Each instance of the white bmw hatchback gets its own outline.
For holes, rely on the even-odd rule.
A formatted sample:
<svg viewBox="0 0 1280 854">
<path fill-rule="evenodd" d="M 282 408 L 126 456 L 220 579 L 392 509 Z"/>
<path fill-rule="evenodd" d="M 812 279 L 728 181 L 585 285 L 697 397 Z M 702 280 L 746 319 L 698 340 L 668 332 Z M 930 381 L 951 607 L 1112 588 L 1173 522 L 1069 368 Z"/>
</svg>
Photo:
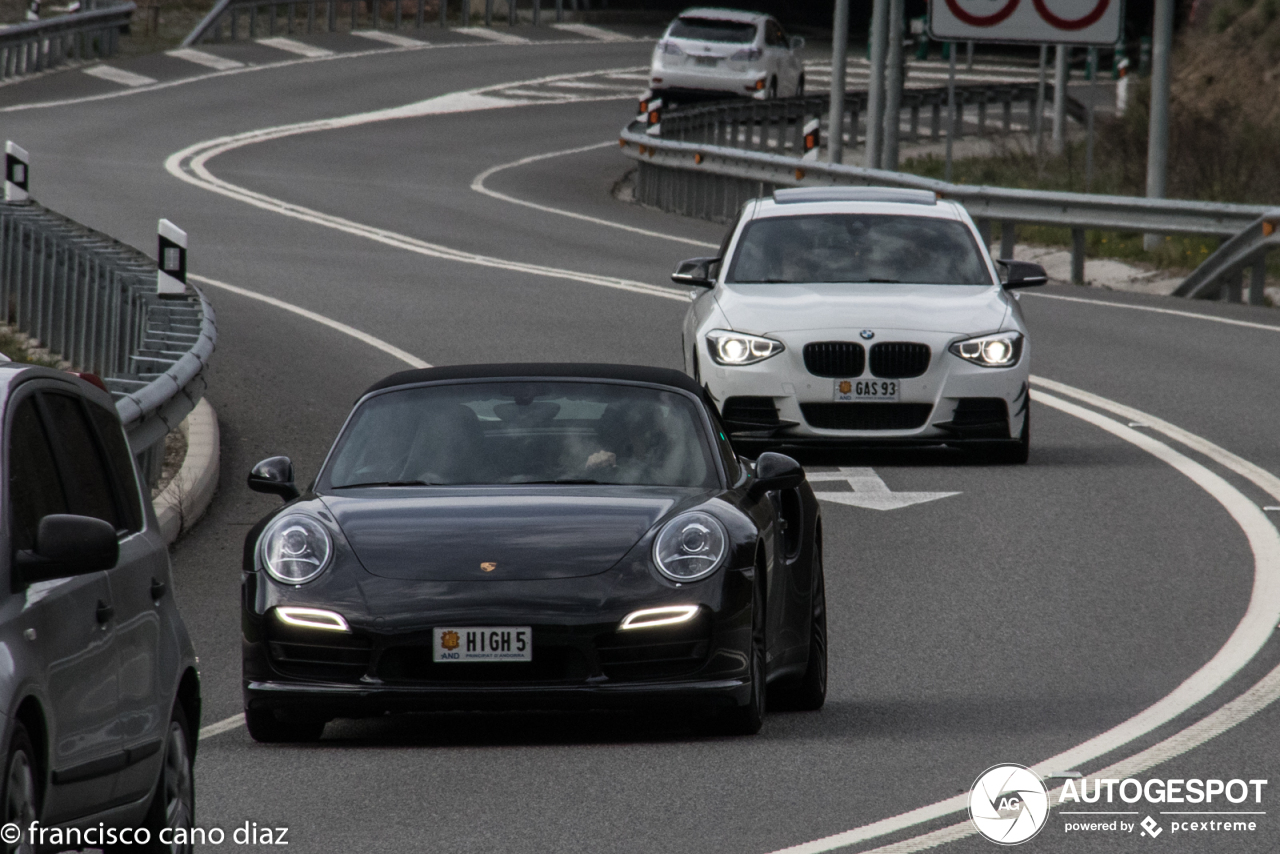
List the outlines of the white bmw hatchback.
<svg viewBox="0 0 1280 854">
<path fill-rule="evenodd" d="M 768 15 L 723 9 L 695 8 L 682 12 L 669 26 L 655 48 L 651 62 L 650 88 L 656 97 L 675 99 L 712 95 L 722 97 L 733 95 L 761 99 L 804 94 L 804 67 L 796 52 L 805 44 L 801 37 L 788 37 L 779 22 Z"/>
<path fill-rule="evenodd" d="M 682 261 L 672 280 L 708 289 L 695 298 L 685 318 L 683 333 L 686 370 L 708 389 L 736 443 L 759 449 L 783 446 L 843 447 L 888 444 L 968 445 L 999 461 L 1026 462 L 1030 439 L 1029 388 L 1030 343 L 1016 296 L 1009 290 L 1045 283 L 1044 269 L 1026 262 L 1002 261 L 1007 277 L 1003 283 L 964 207 L 922 191 L 881 188 L 800 188 L 747 202 L 716 257 Z"/>
</svg>

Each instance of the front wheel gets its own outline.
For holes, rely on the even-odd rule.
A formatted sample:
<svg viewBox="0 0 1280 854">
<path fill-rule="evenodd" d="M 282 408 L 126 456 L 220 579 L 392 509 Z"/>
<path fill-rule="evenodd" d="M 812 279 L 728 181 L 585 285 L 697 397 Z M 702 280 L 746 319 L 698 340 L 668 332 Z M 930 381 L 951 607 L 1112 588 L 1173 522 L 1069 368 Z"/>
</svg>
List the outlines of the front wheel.
<svg viewBox="0 0 1280 854">
<path fill-rule="evenodd" d="M 987 456 L 990 461 L 997 464 L 1008 464 L 1015 465 L 1026 464 L 1029 459 L 1030 433 L 1030 402 L 1027 401 L 1022 429 L 1018 440 L 1006 444 L 990 451 Z"/>
<path fill-rule="evenodd" d="M 798 679 L 778 688 L 773 695 L 782 708 L 800 711 L 816 711 L 824 706 L 827 689 L 828 673 L 828 646 L 827 617 L 825 605 L 825 586 L 821 546 L 821 542 L 814 542 L 813 585 L 808 665 L 805 671 Z"/>
<path fill-rule="evenodd" d="M 752 641 L 749 655 L 750 695 L 747 703 L 722 713 L 715 721 L 715 730 L 724 735 L 754 735 L 761 729 L 766 710 L 765 639 L 766 614 L 763 590 L 763 568 L 757 568 L 759 578 L 754 596 L 753 609 Z"/>
<path fill-rule="evenodd" d="M 39 819 L 39 791 L 36 784 L 35 759 L 36 754 L 25 726 L 20 722 L 15 720 L 12 727 L 3 783 L 4 824 L 16 824 L 20 828 L 28 828 Z M 29 854 L 35 850 L 28 840 L 24 838 L 11 843 L 6 842 L 3 849 L 6 854 Z"/>
<path fill-rule="evenodd" d="M 149 831 L 150 843 L 142 847 L 120 847 L 120 851 L 145 851 L 149 854 L 189 854 L 194 850 L 190 838 L 194 822 L 194 758 L 190 748 L 189 725 L 181 705 L 175 705 L 164 744 L 164 760 L 154 794 L 143 825 Z"/>
</svg>

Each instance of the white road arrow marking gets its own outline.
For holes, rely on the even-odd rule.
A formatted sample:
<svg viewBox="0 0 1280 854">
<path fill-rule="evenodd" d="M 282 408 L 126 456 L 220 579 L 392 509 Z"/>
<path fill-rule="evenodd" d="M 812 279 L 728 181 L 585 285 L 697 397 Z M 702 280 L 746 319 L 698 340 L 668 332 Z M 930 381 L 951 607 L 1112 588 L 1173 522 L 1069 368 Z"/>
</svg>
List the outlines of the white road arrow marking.
<svg viewBox="0 0 1280 854">
<path fill-rule="evenodd" d="M 836 472 L 811 472 L 807 474 L 808 481 L 847 481 L 854 492 L 815 492 L 816 498 L 847 505 L 883 511 L 897 509 L 960 494 L 960 492 L 892 492 L 871 467 L 842 467 Z"/>
</svg>

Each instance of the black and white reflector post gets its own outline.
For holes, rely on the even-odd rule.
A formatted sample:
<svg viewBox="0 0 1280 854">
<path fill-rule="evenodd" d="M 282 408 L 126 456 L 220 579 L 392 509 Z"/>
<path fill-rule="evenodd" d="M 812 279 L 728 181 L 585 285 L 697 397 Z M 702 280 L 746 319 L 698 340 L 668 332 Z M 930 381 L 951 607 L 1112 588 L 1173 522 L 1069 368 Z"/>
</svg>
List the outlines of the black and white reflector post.
<svg viewBox="0 0 1280 854">
<path fill-rule="evenodd" d="M 804 152 L 802 156 L 802 160 L 817 161 L 820 143 L 820 120 L 815 118 L 808 122 L 803 129 L 803 142 Z"/>
<path fill-rule="evenodd" d="M 40 20 L 40 0 L 29 0 L 26 16 L 26 21 L 36 21 Z"/>
<path fill-rule="evenodd" d="M 186 293 L 187 265 L 187 234 L 166 219 L 160 219 L 158 226 L 158 254 L 157 293 L 162 297 L 184 297 Z"/>
<path fill-rule="evenodd" d="M 27 151 L 11 141 L 7 141 L 5 148 L 5 201 L 10 202 L 24 201 L 28 199 L 29 156 Z"/>
</svg>

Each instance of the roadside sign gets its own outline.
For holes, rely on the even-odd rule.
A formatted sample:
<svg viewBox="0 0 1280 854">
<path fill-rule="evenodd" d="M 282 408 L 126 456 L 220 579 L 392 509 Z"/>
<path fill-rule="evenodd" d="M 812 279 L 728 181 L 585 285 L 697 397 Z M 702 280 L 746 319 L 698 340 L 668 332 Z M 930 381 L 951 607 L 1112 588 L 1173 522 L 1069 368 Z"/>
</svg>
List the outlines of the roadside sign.
<svg viewBox="0 0 1280 854">
<path fill-rule="evenodd" d="M 1122 28 L 1122 0 L 929 0 L 929 28 L 932 39 L 943 41 L 967 41 L 1057 43 L 1079 45 L 1113 45 L 1120 39 Z"/>
</svg>

